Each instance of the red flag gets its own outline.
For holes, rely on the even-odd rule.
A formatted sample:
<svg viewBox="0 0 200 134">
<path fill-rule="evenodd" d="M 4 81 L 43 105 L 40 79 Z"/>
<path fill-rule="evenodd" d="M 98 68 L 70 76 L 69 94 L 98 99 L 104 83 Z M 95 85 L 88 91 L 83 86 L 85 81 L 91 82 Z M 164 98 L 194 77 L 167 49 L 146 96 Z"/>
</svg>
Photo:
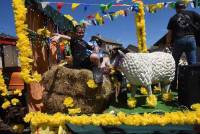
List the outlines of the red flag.
<svg viewBox="0 0 200 134">
<path fill-rule="evenodd" d="M 94 19 L 96 17 L 94 15 L 91 15 L 87 16 L 87 19 Z"/>
<path fill-rule="evenodd" d="M 58 2 L 57 5 L 57 9 L 60 13 L 62 6 L 63 8 L 64 2 Z"/>
</svg>

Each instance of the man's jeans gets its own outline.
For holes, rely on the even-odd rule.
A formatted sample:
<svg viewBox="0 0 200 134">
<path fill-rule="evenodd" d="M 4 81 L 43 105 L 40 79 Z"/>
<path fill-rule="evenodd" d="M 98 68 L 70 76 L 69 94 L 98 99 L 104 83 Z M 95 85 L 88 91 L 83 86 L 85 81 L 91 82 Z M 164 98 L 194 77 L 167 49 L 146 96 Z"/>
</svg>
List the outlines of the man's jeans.
<svg viewBox="0 0 200 134">
<path fill-rule="evenodd" d="M 175 40 L 173 49 L 172 54 L 175 60 L 176 66 L 175 78 L 173 82 L 172 83 L 171 89 L 175 89 L 177 86 L 177 69 L 179 62 L 181 56 L 183 52 L 185 52 L 187 59 L 187 61 L 189 65 L 194 64 L 196 64 L 196 51 L 197 47 L 196 46 L 196 42 L 195 37 L 191 35 L 186 35 L 188 36 L 185 36 Z"/>
</svg>

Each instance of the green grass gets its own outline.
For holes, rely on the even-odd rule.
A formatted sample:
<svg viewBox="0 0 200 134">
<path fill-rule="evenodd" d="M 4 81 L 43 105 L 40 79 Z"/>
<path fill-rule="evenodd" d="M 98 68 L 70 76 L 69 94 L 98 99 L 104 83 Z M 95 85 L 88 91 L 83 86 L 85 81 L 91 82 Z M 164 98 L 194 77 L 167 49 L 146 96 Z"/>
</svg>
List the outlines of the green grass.
<svg viewBox="0 0 200 134">
<path fill-rule="evenodd" d="M 105 112 L 115 111 L 115 113 L 117 113 L 121 111 L 127 113 L 127 114 L 140 113 L 158 113 L 177 111 L 181 109 L 178 106 L 178 104 L 177 99 L 174 99 L 172 102 L 167 102 L 167 103 L 162 101 L 161 96 L 162 95 L 158 94 L 156 95 L 158 99 L 157 106 L 155 108 L 151 108 L 146 105 L 145 104 L 146 100 L 146 96 L 144 95 L 137 95 L 136 98 L 137 102 L 137 106 L 133 109 L 129 108 L 126 104 L 127 103 L 117 103 L 114 101 L 112 101 L 111 105 L 109 107 Z M 173 93 L 175 97 L 176 98 L 177 98 L 177 94 L 178 93 L 173 92 Z M 130 94 L 127 95 L 130 96 Z"/>
</svg>

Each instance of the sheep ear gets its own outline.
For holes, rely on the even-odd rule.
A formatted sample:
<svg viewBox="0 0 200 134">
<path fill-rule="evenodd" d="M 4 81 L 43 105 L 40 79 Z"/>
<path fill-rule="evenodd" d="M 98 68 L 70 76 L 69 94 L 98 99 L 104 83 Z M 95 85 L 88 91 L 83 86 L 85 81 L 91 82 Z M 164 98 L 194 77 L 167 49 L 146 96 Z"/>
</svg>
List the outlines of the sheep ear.
<svg viewBox="0 0 200 134">
<path fill-rule="evenodd" d="M 119 54 L 124 57 L 125 57 L 125 54 L 120 50 L 118 50 Z"/>
</svg>

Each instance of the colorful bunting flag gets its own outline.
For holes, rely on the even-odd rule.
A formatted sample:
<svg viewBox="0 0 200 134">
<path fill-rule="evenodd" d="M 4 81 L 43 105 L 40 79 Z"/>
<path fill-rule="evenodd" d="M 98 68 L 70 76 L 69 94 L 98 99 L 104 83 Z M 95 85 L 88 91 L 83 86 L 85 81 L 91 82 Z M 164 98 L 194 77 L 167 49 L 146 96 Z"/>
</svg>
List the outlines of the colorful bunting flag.
<svg viewBox="0 0 200 134">
<path fill-rule="evenodd" d="M 99 13 L 96 13 L 95 18 L 95 19 L 97 23 L 97 24 L 102 25 L 104 22 L 103 17 L 101 17 Z"/>
<path fill-rule="evenodd" d="M 94 19 L 96 17 L 94 15 L 90 15 L 85 18 L 89 19 Z"/>
<path fill-rule="evenodd" d="M 60 12 L 64 4 L 64 2 L 59 2 L 55 5 L 57 5 L 57 10 Z"/>
<path fill-rule="evenodd" d="M 72 21 L 72 22 L 75 27 L 78 23 L 71 15 L 67 14 L 65 15 L 64 15 L 68 20 Z"/>
<path fill-rule="evenodd" d="M 80 4 L 78 3 L 72 3 L 72 6 L 71 7 L 73 12 Z"/>
<path fill-rule="evenodd" d="M 88 6 L 86 4 L 84 7 L 84 11 L 86 12 L 88 8 Z"/>
<path fill-rule="evenodd" d="M 49 2 L 41 2 L 41 5 L 43 9 L 46 8 L 47 5 L 49 5 Z"/>
<path fill-rule="evenodd" d="M 109 10 L 112 6 L 114 4 L 110 3 L 108 5 L 102 4 L 100 4 L 100 10 L 103 11 L 101 12 L 105 14 L 105 12 Z"/>
</svg>

